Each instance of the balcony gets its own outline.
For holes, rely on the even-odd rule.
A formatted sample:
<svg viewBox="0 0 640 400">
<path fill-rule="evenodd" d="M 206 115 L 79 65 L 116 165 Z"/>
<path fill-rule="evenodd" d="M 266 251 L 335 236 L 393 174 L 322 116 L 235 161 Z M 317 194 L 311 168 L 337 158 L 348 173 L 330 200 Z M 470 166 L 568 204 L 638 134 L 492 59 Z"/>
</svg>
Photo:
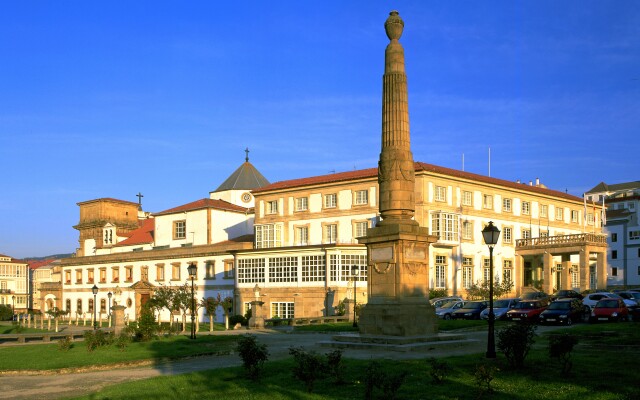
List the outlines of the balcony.
<svg viewBox="0 0 640 400">
<path fill-rule="evenodd" d="M 516 240 L 516 247 L 519 249 L 531 249 L 553 247 L 582 246 L 587 245 L 602 246 L 607 247 L 607 235 L 603 234 L 587 233 L 582 233 L 580 234 L 565 235 L 520 239 Z"/>
<path fill-rule="evenodd" d="M 12 293 L 11 289 L 0 289 L 0 294 L 10 294 Z"/>
</svg>

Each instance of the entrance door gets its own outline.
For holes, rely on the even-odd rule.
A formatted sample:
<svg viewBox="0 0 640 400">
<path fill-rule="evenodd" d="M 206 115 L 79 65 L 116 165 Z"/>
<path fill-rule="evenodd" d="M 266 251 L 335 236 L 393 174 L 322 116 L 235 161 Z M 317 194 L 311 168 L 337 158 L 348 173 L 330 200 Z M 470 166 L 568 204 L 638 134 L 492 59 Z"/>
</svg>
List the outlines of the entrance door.
<svg viewBox="0 0 640 400">
<path fill-rule="evenodd" d="M 144 307 L 147 302 L 148 302 L 150 298 L 150 294 L 148 293 L 141 293 L 140 296 L 140 303 L 141 307 Z"/>
<path fill-rule="evenodd" d="M 530 261 L 525 261 L 524 264 L 524 287 L 528 287 L 533 285 L 533 274 L 532 265 Z"/>
</svg>

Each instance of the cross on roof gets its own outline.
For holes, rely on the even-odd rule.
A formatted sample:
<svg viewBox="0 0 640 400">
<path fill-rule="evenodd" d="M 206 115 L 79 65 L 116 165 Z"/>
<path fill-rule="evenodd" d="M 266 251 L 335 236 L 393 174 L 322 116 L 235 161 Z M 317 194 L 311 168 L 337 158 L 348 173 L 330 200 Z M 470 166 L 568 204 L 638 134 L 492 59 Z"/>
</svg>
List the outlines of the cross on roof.
<svg viewBox="0 0 640 400">
<path fill-rule="evenodd" d="M 140 192 L 135 196 L 139 198 L 139 204 L 141 207 L 141 203 L 142 197 L 144 197 Z"/>
<path fill-rule="evenodd" d="M 249 151 L 248 146 L 245 150 L 246 155 L 245 160 L 247 163 L 249 160 L 249 155 L 248 157 Z"/>
</svg>

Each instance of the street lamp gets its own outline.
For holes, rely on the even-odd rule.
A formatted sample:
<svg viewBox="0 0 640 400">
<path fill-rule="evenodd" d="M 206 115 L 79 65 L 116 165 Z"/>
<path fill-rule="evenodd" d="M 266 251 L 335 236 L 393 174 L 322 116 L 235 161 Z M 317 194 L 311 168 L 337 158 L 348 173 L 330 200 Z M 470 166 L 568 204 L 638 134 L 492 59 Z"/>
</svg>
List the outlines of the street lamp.
<svg viewBox="0 0 640 400">
<path fill-rule="evenodd" d="M 14 319 L 16 314 L 15 309 L 15 300 L 16 296 L 14 294 L 12 297 L 13 306 L 12 304 L 12 308 Z"/>
<path fill-rule="evenodd" d="M 351 270 L 354 281 L 354 302 L 353 315 L 354 313 L 353 328 L 358 327 L 357 320 L 356 310 L 357 298 L 357 280 L 359 275 L 360 269 L 361 268 L 357 265 L 352 265 Z"/>
<path fill-rule="evenodd" d="M 113 295 L 112 292 L 108 292 L 107 297 L 108 295 L 109 305 L 109 310 L 108 314 L 110 318 L 111 316 L 111 300 Z"/>
<path fill-rule="evenodd" d="M 97 316 L 96 312 L 97 310 L 96 303 L 97 299 L 96 298 L 98 292 L 98 288 L 94 283 L 94 286 L 92 288 L 92 292 L 94 296 L 93 310 L 94 316 L 94 330 L 97 330 Z"/>
<path fill-rule="evenodd" d="M 489 312 L 488 319 L 489 323 L 488 334 L 488 340 L 486 356 L 488 358 L 496 358 L 495 345 L 495 338 L 494 331 L 495 317 L 493 309 L 493 247 L 497 244 L 500 232 L 500 230 L 490 221 L 486 227 L 482 231 L 484 242 L 488 245 L 490 254 L 490 280 L 489 303 Z"/>
<path fill-rule="evenodd" d="M 191 280 L 191 295 L 192 299 L 191 306 L 191 334 L 190 339 L 196 339 L 195 322 L 195 304 L 194 285 L 194 281 L 196 277 L 197 271 L 197 265 L 194 261 L 188 264 L 188 273 Z"/>
</svg>

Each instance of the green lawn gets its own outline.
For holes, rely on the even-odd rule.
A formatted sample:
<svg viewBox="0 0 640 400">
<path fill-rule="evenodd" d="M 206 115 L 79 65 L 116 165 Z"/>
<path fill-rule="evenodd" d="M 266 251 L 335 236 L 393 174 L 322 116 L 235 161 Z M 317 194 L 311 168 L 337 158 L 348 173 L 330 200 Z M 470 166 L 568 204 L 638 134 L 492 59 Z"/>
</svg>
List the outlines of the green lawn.
<svg viewBox="0 0 640 400">
<path fill-rule="evenodd" d="M 22 346 L 13 346 L 0 348 L 0 371 L 15 370 L 46 370 L 68 368 L 79 368 L 96 365 L 105 365 L 144 360 L 156 360 L 168 358 L 177 358 L 198 355 L 227 353 L 234 347 L 237 335 L 221 335 L 217 336 L 201 335 L 194 341 L 183 335 L 179 335 L 148 342 L 131 342 L 125 350 L 121 351 L 114 345 L 99 348 L 90 353 L 83 342 L 74 342 L 72 348 L 68 352 L 60 351 L 57 343 Z M 20 360 L 19 364 L 15 360 Z"/>
<path fill-rule="evenodd" d="M 295 332 L 357 332 L 357 328 L 354 328 L 352 322 L 341 322 L 337 323 L 331 323 L 312 325 L 302 325 L 293 327 Z M 479 320 L 444 320 L 438 319 L 439 331 L 448 331 L 464 329 L 469 330 L 486 329 L 487 325 L 487 321 Z M 498 328 L 506 323 L 498 320 L 495 325 Z"/>
<path fill-rule="evenodd" d="M 489 362 L 481 355 L 471 355 L 444 359 L 452 369 L 444 383 L 434 384 L 429 374 L 430 366 L 426 359 L 407 361 L 378 361 L 387 373 L 407 372 L 406 380 L 397 393 L 397 399 L 428 399 L 432 400 L 475 399 L 479 398 L 508 400 L 615 400 L 638 399 L 637 378 L 636 369 L 631 367 L 637 363 L 638 350 L 619 352 L 617 345 L 637 345 L 640 341 L 637 324 L 604 324 L 596 326 L 577 326 L 570 331 L 581 337 L 579 346 L 574 350 L 573 358 L 574 368 L 569 376 L 562 376 L 558 363 L 547 356 L 547 334 L 536 337 L 536 345 L 527 358 L 524 368 L 519 370 L 510 368 L 502 354 L 491 364 L 498 368 L 492 383 L 493 393 L 480 395 L 480 390 L 473 377 L 477 366 Z M 363 360 L 347 360 L 343 384 L 336 384 L 330 377 L 320 381 L 315 386 L 313 395 L 306 393 L 302 384 L 293 378 L 290 372 L 294 363 L 290 360 L 268 362 L 261 383 L 255 383 L 245 379 L 241 368 L 229 368 L 132 382 L 106 388 L 81 399 L 135 399 L 139 398 L 170 399 L 201 399 L 205 398 L 267 400 L 278 399 L 362 399 L 364 395 L 364 372 L 371 361 Z M 617 336 L 616 347 L 594 348 L 590 344 L 598 343 L 603 331 L 606 337 Z M 383 396 L 377 388 L 374 398 L 393 399 L 390 395 Z"/>
</svg>

